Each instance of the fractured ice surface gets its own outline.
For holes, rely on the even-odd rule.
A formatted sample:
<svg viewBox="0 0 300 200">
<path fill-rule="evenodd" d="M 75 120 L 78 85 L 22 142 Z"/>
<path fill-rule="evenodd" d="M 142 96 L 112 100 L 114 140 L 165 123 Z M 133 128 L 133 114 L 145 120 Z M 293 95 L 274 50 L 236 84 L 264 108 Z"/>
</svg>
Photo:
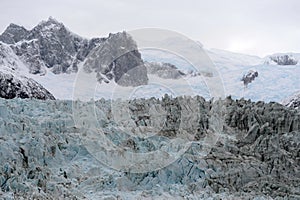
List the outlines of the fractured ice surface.
<svg viewBox="0 0 300 200">
<path fill-rule="evenodd" d="M 276 103 L 253 102 L 228 98 L 219 102 L 206 101 L 200 97 L 188 97 L 168 98 L 159 99 L 133 100 L 123 105 L 130 107 L 127 111 L 128 117 L 114 113 L 112 102 L 104 99 L 94 102 L 83 102 L 57 101 L 22 100 L 18 99 L 8 100 L 0 99 L 0 196 L 7 199 L 35 198 L 46 199 L 72 198 L 77 199 L 233 199 L 298 199 L 300 193 L 299 160 L 300 138 L 300 114 L 297 110 L 284 107 Z M 167 145 L 172 139 L 189 143 L 188 149 L 173 162 L 162 168 L 141 173 L 134 173 L 123 168 L 117 170 L 112 166 L 108 166 L 93 153 L 104 146 L 97 146 L 102 142 L 95 140 L 95 146 L 85 146 L 93 143 L 88 134 L 99 128 L 111 143 L 127 152 L 136 153 L 150 152 L 160 149 L 166 153 L 174 151 Z M 79 118 L 74 117 L 72 107 L 77 105 Z M 91 108 L 90 104 L 95 108 L 90 113 L 82 112 Z M 225 124 L 217 124 L 219 116 Z M 154 164 L 159 160 L 148 160 Z M 122 102 L 117 103 L 122 108 Z M 150 134 L 154 130 L 157 134 Z M 216 107 L 217 102 L 221 106 Z M 95 113 L 96 118 L 91 117 Z"/>
</svg>

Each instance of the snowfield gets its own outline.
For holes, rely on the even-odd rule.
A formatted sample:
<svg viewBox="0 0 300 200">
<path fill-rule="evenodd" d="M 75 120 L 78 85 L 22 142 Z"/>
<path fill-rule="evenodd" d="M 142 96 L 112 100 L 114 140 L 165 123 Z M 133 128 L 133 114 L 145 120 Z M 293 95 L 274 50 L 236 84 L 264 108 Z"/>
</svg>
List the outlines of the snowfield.
<svg viewBox="0 0 300 200">
<path fill-rule="evenodd" d="M 206 51 L 208 55 L 215 64 L 221 78 L 222 78 L 226 95 L 227 96 L 231 95 L 234 98 L 241 98 L 250 99 L 254 101 L 264 101 L 268 102 L 273 101 L 280 102 L 284 99 L 292 95 L 298 91 L 300 91 L 300 65 L 295 65 L 285 66 L 264 64 L 264 59 L 254 56 L 245 55 L 221 50 L 212 49 Z M 147 51 L 142 51 L 143 59 L 150 62 L 155 61 L 166 62 L 171 63 L 178 67 L 182 71 L 194 70 L 196 69 L 183 59 L 170 53 L 159 51 L 155 51 L 145 50 Z M 241 80 L 244 74 L 246 74 L 251 70 L 258 71 L 258 78 L 257 78 L 245 88 Z M 193 81 L 191 87 L 196 87 L 201 84 L 201 80 L 198 76 L 199 80 L 198 82 Z M 198 90 L 197 94 L 207 97 L 205 90 Z M 210 88 L 205 88 L 207 92 Z"/>
<path fill-rule="evenodd" d="M 285 99 L 300 91 L 300 65 L 284 66 L 277 65 L 257 64 L 263 61 L 257 57 L 250 56 L 221 51 L 222 55 L 219 55 L 220 50 L 209 50 L 207 53 L 215 64 L 221 78 L 222 78 L 226 95 L 237 99 L 241 98 L 250 99 L 254 101 L 264 101 L 268 102 L 273 101 L 280 102 Z M 200 76 L 189 76 L 176 79 L 163 79 L 153 75 L 149 75 L 149 86 L 141 86 L 136 88 L 119 86 L 112 82 L 108 83 L 97 84 L 97 88 L 90 88 L 92 91 L 96 90 L 94 94 L 95 99 L 116 97 L 127 99 L 131 96 L 141 97 L 152 95 L 156 97 L 163 96 L 164 92 L 156 92 L 159 91 L 165 91 L 169 94 L 173 94 L 170 90 L 175 90 L 174 95 L 176 96 L 189 94 L 190 95 L 200 95 L 208 99 L 210 98 L 209 89 L 205 83 L 204 79 Z M 76 78 L 76 73 L 55 75 L 49 70 L 44 77 L 27 73 L 27 75 L 41 84 L 53 94 L 58 99 L 72 99 L 73 95 Z M 155 62 L 159 61 L 174 64 L 180 70 L 187 73 L 193 71 L 198 72 L 188 62 L 177 56 L 163 52 L 156 52 L 142 51 L 142 58 L 146 61 L 151 62 Z M 251 70 L 258 71 L 258 77 L 252 82 L 246 88 L 241 80 L 244 74 L 246 74 Z M 147 88 L 142 95 L 141 91 L 137 96 L 134 91 L 142 88 Z M 242 64 L 245 59 L 246 63 Z"/>
</svg>

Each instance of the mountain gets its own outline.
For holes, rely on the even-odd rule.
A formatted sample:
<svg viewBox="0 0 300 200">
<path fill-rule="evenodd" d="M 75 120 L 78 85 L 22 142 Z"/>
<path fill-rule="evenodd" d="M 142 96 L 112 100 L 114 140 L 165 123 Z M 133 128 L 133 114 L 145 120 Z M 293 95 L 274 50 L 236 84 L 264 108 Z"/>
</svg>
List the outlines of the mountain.
<svg viewBox="0 0 300 200">
<path fill-rule="evenodd" d="M 86 39 L 71 32 L 65 25 L 50 17 L 49 19 L 40 23 L 30 30 L 11 23 L 0 36 L 0 40 L 10 49 L 11 61 L 5 61 L 10 68 L 22 68 L 21 74 L 38 82 L 53 94 L 57 99 L 72 99 L 76 74 L 79 69 L 84 69 L 84 73 L 90 74 L 100 83 L 95 90 L 95 98 L 111 98 L 116 84 L 121 87 L 114 94 L 118 93 L 120 98 L 127 98 L 129 89 L 133 87 L 142 87 L 139 91 L 139 97 L 151 95 L 161 96 L 166 92 L 175 96 L 191 94 L 203 96 L 207 99 L 211 98 L 208 86 L 203 78 L 209 79 L 209 74 L 201 73 L 185 59 L 168 52 L 156 50 L 139 49 L 136 41 L 126 32 L 114 33 L 105 38 Z M 254 100 L 275 101 L 279 102 L 300 90 L 299 79 L 300 69 L 299 64 L 300 54 L 294 53 L 277 53 L 263 58 L 216 49 L 203 49 L 214 65 L 215 69 L 222 80 L 226 97 L 230 95 L 234 98 L 246 98 Z M 241 79 L 251 71 L 258 72 L 258 77 L 245 87 Z M 185 42 L 174 38 L 169 38 L 164 42 L 165 46 L 172 45 L 179 49 Z M 19 61 L 13 64 L 13 60 Z"/>
<path fill-rule="evenodd" d="M 107 83 L 112 82 L 122 86 L 137 86 L 147 84 L 148 80 L 147 71 L 140 54 L 135 43 L 129 35 L 125 32 L 111 34 L 106 38 L 98 38 L 86 39 L 75 34 L 70 31 L 61 23 L 51 17 L 47 20 L 41 22 L 31 30 L 11 23 L 0 36 L 0 41 L 8 45 L 6 47 L 12 49 L 8 52 L 12 55 L 6 57 L 11 57 L 21 61 L 16 63 L 6 63 L 6 66 L 12 68 L 22 68 L 22 74 L 37 81 L 45 87 L 58 98 L 64 99 L 72 97 L 75 75 L 79 67 L 83 67 L 86 73 L 94 73 L 99 83 Z M 64 85 L 63 89 L 60 84 Z"/>
<path fill-rule="evenodd" d="M 44 75 L 49 67 L 54 74 L 77 72 L 79 63 L 83 61 L 90 51 L 104 39 L 97 38 L 88 40 L 76 35 L 71 32 L 61 23 L 50 17 L 47 21 L 43 21 L 36 26 L 32 30 L 28 30 L 23 27 L 14 24 L 10 24 L 0 37 L 0 41 L 7 43 L 28 67 L 30 73 Z"/>
<path fill-rule="evenodd" d="M 244 54 L 231 52 L 229 51 L 217 49 L 206 49 L 207 53 L 209 56 L 217 66 L 222 66 L 227 68 L 231 68 L 237 69 L 235 68 L 240 68 L 243 66 L 250 66 L 257 65 L 262 63 L 262 58 L 256 56 Z"/>
<path fill-rule="evenodd" d="M 49 18 L 30 30 L 14 24 L 9 25 L 0 38 L 0 98 L 0 111 L 0 197 L 6 199 L 200 199 L 299 199 L 300 171 L 299 157 L 300 141 L 300 126 L 299 109 L 299 94 L 300 89 L 299 80 L 300 68 L 296 56 L 276 56 L 264 58 L 213 49 L 204 49 L 203 53 L 215 69 L 210 74 L 199 68 L 208 66 L 195 66 L 180 56 L 160 51 L 140 51 L 136 42 L 130 34 L 123 32 L 111 34 L 106 38 L 85 39 L 69 31 L 64 25 L 53 18 Z M 207 80 L 214 80 L 215 75 L 220 75 L 226 95 L 233 96 L 222 99 L 210 99 L 213 88 L 208 88 Z M 92 96 L 86 96 L 87 102 L 77 100 L 73 89 L 81 75 L 88 77 L 83 83 L 91 86 Z M 185 41 L 176 44 L 176 39 L 170 37 L 165 44 L 172 44 L 179 50 Z M 282 103 L 261 101 L 278 101 L 297 92 L 298 94 Z M 24 98 L 38 98 L 46 101 L 10 99 L 15 97 Z M 264 61 L 268 58 L 272 59 L 272 64 Z M 196 44 L 188 53 L 200 45 Z M 94 89 L 93 80 L 98 81 Z M 61 100 L 51 101 L 55 97 Z"/>
<path fill-rule="evenodd" d="M 125 86 L 136 86 L 143 85 L 147 84 L 148 80 L 146 67 L 145 67 L 139 51 L 137 45 L 130 35 L 124 31 L 114 34 L 109 34 L 109 37 L 94 49 L 87 58 L 83 65 L 84 70 L 89 73 L 90 72 L 95 72 L 97 77 L 98 82 L 103 82 L 108 83 L 113 79 L 118 85 Z"/>
<path fill-rule="evenodd" d="M 99 72 L 103 72 L 107 79 L 113 79 L 118 83 L 125 86 L 147 84 L 146 70 L 143 66 L 143 62 L 134 42 L 126 32 L 114 34 L 110 34 L 108 38 L 101 38 L 85 39 L 71 32 L 61 23 L 50 17 L 49 19 L 40 23 L 31 30 L 27 30 L 23 27 L 13 24 L 9 25 L 0 37 L 0 41 L 9 44 L 15 53 L 24 63 L 28 68 L 30 74 L 46 75 L 48 68 L 52 73 L 57 74 L 77 72 L 79 64 L 83 64 L 87 57 L 93 50 L 97 57 L 94 67 L 90 62 L 88 68 L 95 68 L 98 77 L 102 76 Z M 130 70 L 137 67 L 135 66 L 141 66 L 137 75 L 141 79 L 132 78 L 128 78 L 132 81 L 127 80 L 127 83 L 123 83 L 120 80 L 124 73 L 131 71 L 136 73 L 137 70 Z M 119 55 L 111 62 L 109 58 L 115 55 Z M 108 71 L 103 67 L 108 65 Z M 102 77 L 98 79 L 101 82 L 104 78 Z M 111 69 L 113 73 L 108 73 Z M 131 49 L 129 53 L 127 49 Z M 99 66 L 99 62 L 103 62 Z"/>
<path fill-rule="evenodd" d="M 256 101 L 260 101 L 260 100 L 268 102 L 274 101 L 279 102 L 300 90 L 300 86 L 299 82 L 300 76 L 300 65 L 287 65 L 269 64 L 264 61 L 269 57 L 262 58 L 255 56 L 231 52 L 230 51 L 215 49 L 204 49 L 211 60 L 222 79 L 226 96 L 232 95 L 231 96 L 236 99 L 242 98 L 242 97 Z M 195 67 L 179 56 L 164 51 L 144 50 L 142 52 L 142 58 L 148 62 L 164 62 L 173 64 L 181 71 L 185 73 L 191 70 L 195 70 Z M 209 93 L 205 92 L 210 90 L 201 77 L 193 77 L 189 78 L 187 83 L 194 89 L 195 93 L 204 96 L 205 98 L 209 98 Z M 244 75 L 248 74 L 253 71 L 258 73 L 258 77 L 245 87 L 245 86 L 242 80 Z M 294 58 L 298 59 L 298 54 L 294 53 Z M 286 55 L 283 52 L 282 55 Z"/>
<path fill-rule="evenodd" d="M 8 44 L 14 44 L 26 38 L 29 33 L 29 31 L 23 27 L 15 24 L 11 23 L 6 29 L 0 36 L 0 41 L 4 42 Z"/>
</svg>

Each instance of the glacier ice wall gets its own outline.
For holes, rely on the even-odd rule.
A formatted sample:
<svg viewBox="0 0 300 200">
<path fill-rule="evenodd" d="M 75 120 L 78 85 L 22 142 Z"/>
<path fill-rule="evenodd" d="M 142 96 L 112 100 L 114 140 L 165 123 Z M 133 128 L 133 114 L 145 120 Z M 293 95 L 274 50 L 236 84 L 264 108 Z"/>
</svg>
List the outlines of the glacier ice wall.
<svg viewBox="0 0 300 200">
<path fill-rule="evenodd" d="M 62 198 L 87 199 L 205 199 L 211 198 L 232 199 L 271 199 L 298 199 L 300 193 L 299 160 L 300 138 L 300 115 L 299 111 L 274 103 L 254 102 L 243 100 L 233 100 L 229 98 L 218 102 L 207 101 L 200 97 L 180 97 L 174 98 L 140 100 L 132 100 L 126 105 L 130 105 L 130 118 L 113 118 L 112 102 L 104 99 L 94 102 L 53 101 L 23 100 L 18 99 L 8 100 L 0 99 L 0 196 L 9 199 L 31 198 L 56 199 Z M 85 146 L 83 134 L 86 133 L 86 127 L 75 125 L 72 108 L 74 102 L 84 110 L 87 105 L 91 104 L 95 106 L 98 125 L 112 143 L 131 153 L 153 151 L 166 141 L 175 138 L 184 138 L 190 142 L 189 148 L 176 160 L 169 165 L 157 170 L 140 173 L 134 173 L 124 170 L 116 170 L 111 167 L 107 166 L 90 152 L 91 146 Z M 216 115 L 220 117 L 225 121 L 217 141 L 208 150 L 203 141 L 216 131 L 214 121 Z M 157 135 L 149 137 L 142 137 L 148 123 L 157 126 Z M 81 112 L 81 123 L 90 124 L 89 118 Z M 165 113 L 162 126 L 156 117 L 159 112 Z M 216 102 L 222 106 L 220 110 L 213 109 Z M 130 132 L 131 128 L 135 130 L 138 137 Z M 180 116 L 186 111 L 190 111 L 189 115 Z M 161 106 L 150 106 L 158 103 Z M 184 104 L 177 103 L 184 100 Z M 178 122 L 183 119 L 183 123 Z"/>
</svg>

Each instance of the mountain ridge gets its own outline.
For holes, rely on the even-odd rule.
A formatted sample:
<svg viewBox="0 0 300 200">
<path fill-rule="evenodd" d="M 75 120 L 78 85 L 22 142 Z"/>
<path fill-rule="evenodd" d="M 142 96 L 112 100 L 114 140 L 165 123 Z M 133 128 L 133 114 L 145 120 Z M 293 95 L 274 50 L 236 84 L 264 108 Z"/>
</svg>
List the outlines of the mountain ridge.
<svg viewBox="0 0 300 200">
<path fill-rule="evenodd" d="M 126 86 L 147 84 L 146 69 L 145 67 L 141 67 L 138 74 L 132 73 L 134 68 L 138 69 L 134 65 L 144 65 L 135 43 L 128 35 L 127 32 L 110 34 L 107 38 L 96 38 L 86 39 L 72 32 L 62 23 L 49 16 L 49 20 L 44 20 L 30 30 L 28 30 L 18 25 L 10 25 L 0 36 L 0 40 L 10 46 L 14 52 L 23 62 L 28 67 L 30 75 L 31 74 L 45 75 L 49 69 L 53 74 L 76 73 L 80 64 L 85 65 L 84 63 L 88 60 L 87 58 L 92 51 L 98 53 L 96 61 L 97 64 L 104 62 L 104 65 L 110 65 L 107 63 L 110 57 L 115 57 L 116 60 L 109 61 L 113 64 L 117 66 L 113 69 L 113 73 L 110 73 L 108 79 L 106 73 L 101 75 L 99 71 L 95 70 L 100 83 L 104 78 L 107 83 L 112 79 L 118 84 Z M 97 48 L 104 50 L 105 48 L 110 50 L 105 54 L 102 52 L 97 52 Z M 125 44 L 126 49 L 120 48 L 121 43 Z M 127 77 L 125 82 L 124 80 L 120 81 L 121 78 Z M 121 57 L 116 57 L 113 55 L 117 54 Z M 96 68 L 103 68 L 103 66 L 98 66 Z M 140 80 L 136 77 L 138 76 L 143 79 Z M 125 74 L 129 74 L 129 76 L 122 76 Z M 128 52 L 129 48 L 133 51 Z M 120 44 L 116 44 L 118 40 Z M 119 53 L 123 51 L 123 55 Z"/>
<path fill-rule="evenodd" d="M 11 50 L 11 58 L 18 60 L 14 66 L 12 61 L 8 62 L 6 67 L 22 69 L 22 74 L 35 80 L 46 88 L 56 97 L 60 99 L 72 99 L 74 82 L 76 79 L 76 73 L 80 67 L 84 67 L 88 73 L 94 73 L 97 80 L 101 84 L 100 89 L 101 94 L 98 98 L 111 96 L 110 93 L 115 82 L 121 86 L 131 86 L 135 87 L 145 85 L 152 82 L 162 82 L 162 85 L 170 85 L 180 89 L 179 94 L 183 95 L 187 87 L 196 89 L 196 94 L 209 98 L 208 89 L 201 77 L 201 73 L 194 72 L 184 66 L 191 64 L 189 63 L 178 62 L 174 56 L 164 59 L 162 54 L 148 54 L 139 50 L 133 39 L 126 34 L 126 32 L 112 33 L 105 37 L 86 39 L 72 32 L 62 23 L 50 17 L 29 30 L 23 27 L 12 23 L 6 29 L 0 36 L 0 41 L 6 41 L 5 46 Z M 296 65 L 279 65 L 273 62 L 267 63 L 272 55 L 263 58 L 256 56 L 231 52 L 224 50 L 203 48 L 213 62 L 224 82 L 224 87 L 226 91 L 226 95 L 232 95 L 233 98 L 239 98 L 244 97 L 254 100 L 275 101 L 280 102 L 300 89 L 298 85 L 299 63 Z M 259 72 L 259 77 L 245 89 L 240 79 L 251 70 Z M 91 62 L 87 58 L 92 54 L 98 57 Z M 291 55 L 286 53 L 277 53 L 272 56 L 280 56 Z M 148 62 L 153 62 L 152 69 L 146 66 Z M 185 88 L 175 84 L 186 84 Z M 296 61 L 300 60 L 295 52 Z M 150 81 L 152 75 L 161 79 L 154 78 Z M 170 68 L 171 65 L 175 66 L 177 69 Z M 117 60 L 111 60 L 112 55 Z M 154 67 L 155 63 L 161 63 Z M 122 58 L 117 57 L 123 54 Z M 170 38 L 169 42 L 173 42 Z M 170 63 L 166 65 L 162 63 Z M 156 70 L 160 72 L 153 72 Z M 188 76 L 183 75 L 182 72 Z M 195 78 L 193 74 L 197 75 Z"/>
</svg>

